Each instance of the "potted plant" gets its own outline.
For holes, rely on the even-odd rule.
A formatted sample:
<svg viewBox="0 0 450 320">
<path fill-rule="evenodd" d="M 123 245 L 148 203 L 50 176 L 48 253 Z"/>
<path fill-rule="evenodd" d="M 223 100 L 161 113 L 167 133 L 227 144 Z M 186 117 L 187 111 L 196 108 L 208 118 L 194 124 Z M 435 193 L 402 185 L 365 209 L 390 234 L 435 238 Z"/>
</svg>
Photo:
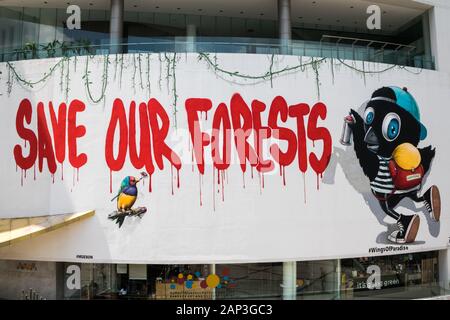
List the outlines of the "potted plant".
<svg viewBox="0 0 450 320">
<path fill-rule="evenodd" d="M 34 59 L 38 58 L 38 53 L 37 55 L 38 49 L 38 47 L 36 43 L 34 42 L 27 42 L 23 47 L 25 59 L 31 58 L 29 59 Z"/>
<path fill-rule="evenodd" d="M 41 45 L 42 49 L 46 51 L 47 51 L 47 56 L 50 58 L 55 57 L 56 51 L 60 45 L 60 42 L 57 40 L 52 40 L 54 41 L 50 42 L 46 45 Z"/>
</svg>

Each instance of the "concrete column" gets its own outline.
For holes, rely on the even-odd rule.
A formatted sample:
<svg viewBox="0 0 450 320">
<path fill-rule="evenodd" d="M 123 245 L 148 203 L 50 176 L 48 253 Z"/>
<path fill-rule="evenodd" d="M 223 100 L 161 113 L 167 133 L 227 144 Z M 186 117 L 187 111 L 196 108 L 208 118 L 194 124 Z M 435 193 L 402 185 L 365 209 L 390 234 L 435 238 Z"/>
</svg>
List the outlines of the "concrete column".
<svg viewBox="0 0 450 320">
<path fill-rule="evenodd" d="M 291 4 L 290 0 L 278 0 L 278 16 L 279 36 L 281 48 L 281 54 L 289 54 L 290 50 L 291 32 Z"/>
<path fill-rule="evenodd" d="M 342 272 L 341 263 L 341 259 L 337 259 L 336 273 L 337 277 L 336 288 L 336 299 L 339 300 L 341 299 L 342 279 Z"/>
<path fill-rule="evenodd" d="M 65 278 L 65 274 L 64 263 L 62 262 L 56 262 L 55 265 L 56 265 L 55 270 L 55 275 L 56 281 L 55 279 L 56 287 L 55 293 L 56 297 L 56 300 L 63 300 L 64 298 Z"/>
<path fill-rule="evenodd" d="M 443 250 L 439 251 L 439 258 L 438 256 L 439 264 L 439 284 L 441 288 L 441 293 L 442 295 L 446 295 L 450 294 L 450 248 Z"/>
<path fill-rule="evenodd" d="M 432 54 L 431 49 L 430 26 L 429 15 L 429 11 L 426 11 L 422 16 L 422 28 L 424 47 L 424 53 L 425 57 L 424 58 L 424 67 L 426 68 L 430 68 L 431 66 L 431 58 Z"/>
<path fill-rule="evenodd" d="M 186 51 L 189 52 L 195 52 L 196 50 L 195 42 L 196 34 L 196 25 L 194 24 L 188 24 L 186 27 Z"/>
<path fill-rule="evenodd" d="M 450 7 L 447 7 L 442 4 L 438 4 L 429 10 L 429 18 L 431 45 L 431 51 L 435 61 L 435 66 L 438 71 L 450 73 L 450 38 L 448 35 L 448 30 L 450 30 L 450 19 L 448 19 L 450 12 Z"/>
<path fill-rule="evenodd" d="M 110 20 L 110 42 L 111 46 L 110 49 L 110 53 L 119 53 L 123 52 L 122 47 L 117 45 L 123 42 L 123 31 L 124 9 L 124 0 L 111 0 L 110 7 L 110 13 L 111 11 Z"/>
<path fill-rule="evenodd" d="M 216 274 L 216 265 L 214 264 L 210 264 L 209 267 L 209 274 Z M 212 300 L 216 300 L 216 288 L 214 288 L 211 290 L 212 294 Z"/>
<path fill-rule="evenodd" d="M 282 283 L 283 291 L 283 300 L 296 300 L 297 293 L 296 295 L 296 293 L 297 267 L 295 260 L 294 262 L 283 262 L 283 285 Z"/>
</svg>

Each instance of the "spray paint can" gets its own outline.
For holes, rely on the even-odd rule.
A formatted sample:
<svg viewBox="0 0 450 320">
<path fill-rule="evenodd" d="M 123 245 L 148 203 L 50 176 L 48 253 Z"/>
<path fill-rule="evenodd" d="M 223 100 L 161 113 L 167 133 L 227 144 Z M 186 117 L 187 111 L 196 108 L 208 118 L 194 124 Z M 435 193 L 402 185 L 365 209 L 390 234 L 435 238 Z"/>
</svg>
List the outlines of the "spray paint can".
<svg viewBox="0 0 450 320">
<path fill-rule="evenodd" d="M 349 124 L 351 124 L 355 123 L 355 121 L 354 117 L 350 114 L 345 117 L 344 116 L 344 121 L 343 126 L 342 133 L 340 141 L 341 144 L 347 146 L 351 145 L 351 141 L 352 129 L 351 129 Z"/>
</svg>

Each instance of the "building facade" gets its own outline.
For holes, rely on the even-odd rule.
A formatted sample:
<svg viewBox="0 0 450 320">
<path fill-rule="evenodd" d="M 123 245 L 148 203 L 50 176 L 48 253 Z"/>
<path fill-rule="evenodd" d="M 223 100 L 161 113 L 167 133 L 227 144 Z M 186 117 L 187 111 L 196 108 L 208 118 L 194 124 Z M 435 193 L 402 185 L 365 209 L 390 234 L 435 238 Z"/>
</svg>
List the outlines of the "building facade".
<svg viewBox="0 0 450 320">
<path fill-rule="evenodd" d="M 445 32 L 449 29 L 450 6 L 444 1 L 380 1 L 340 0 L 296 1 L 292 0 L 216 1 L 191 0 L 31 1 L 4 0 L 0 5 L 0 171 L 4 181 L 0 209 L 0 299 L 418 299 L 449 295 L 450 219 L 447 209 L 450 188 L 445 159 L 450 152 L 446 123 L 450 98 L 450 39 Z"/>
</svg>

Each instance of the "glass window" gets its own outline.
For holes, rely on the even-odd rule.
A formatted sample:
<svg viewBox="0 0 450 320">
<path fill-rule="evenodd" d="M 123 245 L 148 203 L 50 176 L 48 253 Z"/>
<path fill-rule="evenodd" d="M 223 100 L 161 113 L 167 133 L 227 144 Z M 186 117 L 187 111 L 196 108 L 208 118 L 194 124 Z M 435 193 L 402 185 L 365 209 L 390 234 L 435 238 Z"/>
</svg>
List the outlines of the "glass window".
<svg viewBox="0 0 450 320">
<path fill-rule="evenodd" d="M 0 39 L 0 43 L 1 47 L 5 48 L 6 52 L 10 51 L 16 48 L 21 48 L 22 44 L 22 8 L 12 8 L 0 7 L 0 14 L 2 19 L 0 19 L 0 33 L 2 36 Z"/>
<path fill-rule="evenodd" d="M 313 261 L 297 262 L 297 299 L 335 299 L 338 297 L 337 276 L 337 260 L 325 260 L 321 261 Z"/>
<path fill-rule="evenodd" d="M 342 260 L 342 299 L 373 298 L 408 299 L 434 296 L 440 294 L 438 270 L 438 251 L 433 252 L 366 258 L 348 259 Z"/>
<path fill-rule="evenodd" d="M 39 28 L 40 12 L 39 8 L 24 8 L 23 33 L 23 40 L 24 44 L 29 43 L 39 43 Z"/>
<path fill-rule="evenodd" d="M 216 273 L 220 280 L 220 287 L 216 288 L 215 295 L 217 299 L 281 299 L 282 293 L 282 285 L 283 272 L 282 263 L 257 263 L 253 264 L 238 264 L 216 265 Z"/>
<path fill-rule="evenodd" d="M 53 9 L 40 9 L 40 15 L 39 42 L 45 45 L 46 44 L 51 42 L 55 40 L 56 36 L 56 27 L 57 13 L 57 9 Z"/>
</svg>

